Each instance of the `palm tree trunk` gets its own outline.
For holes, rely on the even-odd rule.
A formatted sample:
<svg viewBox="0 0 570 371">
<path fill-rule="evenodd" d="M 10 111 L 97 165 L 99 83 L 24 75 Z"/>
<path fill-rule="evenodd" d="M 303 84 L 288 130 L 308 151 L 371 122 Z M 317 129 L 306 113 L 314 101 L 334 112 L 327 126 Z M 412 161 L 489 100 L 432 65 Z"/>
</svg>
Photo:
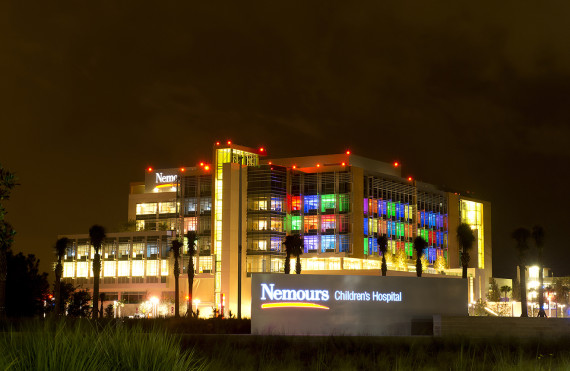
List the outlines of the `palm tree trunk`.
<svg viewBox="0 0 570 371">
<path fill-rule="evenodd" d="M 92 318 L 97 320 L 98 316 L 98 312 L 99 292 L 99 283 L 101 267 L 101 263 L 100 256 L 99 252 L 96 252 L 94 257 L 93 264 L 93 273 L 94 277 L 93 290 L 93 311 Z"/>
<path fill-rule="evenodd" d="M 285 262 L 284 269 L 284 273 L 286 274 L 290 274 L 290 254 L 291 253 L 287 252 Z"/>
<path fill-rule="evenodd" d="M 179 265 L 178 260 L 179 259 L 175 258 L 174 267 L 175 288 L 175 317 L 179 317 L 179 269 Z"/>
<path fill-rule="evenodd" d="M 299 254 L 296 258 L 296 274 L 301 274 L 301 265 L 300 258 Z"/>
<path fill-rule="evenodd" d="M 7 259 L 5 250 L 0 248 L 0 320 L 6 318 L 6 306 L 5 308 L 6 299 L 5 292 L 6 288 L 7 268 L 7 264 L 6 259 Z"/>
<path fill-rule="evenodd" d="M 544 308 L 544 285 L 543 270 L 542 255 L 542 251 L 539 250 L 538 256 L 539 264 L 539 292 L 538 296 L 539 300 L 539 310 L 538 317 L 543 317 L 543 318 L 547 317 Z"/>
<path fill-rule="evenodd" d="M 422 267 L 420 258 L 418 257 L 416 260 L 416 267 L 417 277 L 421 277 L 422 275 Z"/>
<path fill-rule="evenodd" d="M 525 266 L 526 265 L 522 264 L 519 266 L 520 274 L 520 278 L 521 300 L 521 317 L 528 317 L 527 299 L 526 294 L 526 279 L 525 275 L 526 273 Z"/>
<path fill-rule="evenodd" d="M 382 267 L 381 265 L 382 276 L 386 276 L 387 274 L 387 267 L 386 260 L 384 254 L 382 254 Z"/>
<path fill-rule="evenodd" d="M 192 304 L 193 300 L 193 282 L 195 273 L 194 272 L 193 256 L 191 254 L 189 257 L 188 269 L 187 274 L 188 272 L 188 284 L 189 290 L 187 306 L 187 315 L 189 315 L 193 314 Z"/>
<path fill-rule="evenodd" d="M 61 259 L 58 259 L 58 262 L 56 266 L 55 272 L 54 297 L 55 295 L 55 315 L 58 316 L 61 314 L 61 284 L 62 268 Z"/>
</svg>

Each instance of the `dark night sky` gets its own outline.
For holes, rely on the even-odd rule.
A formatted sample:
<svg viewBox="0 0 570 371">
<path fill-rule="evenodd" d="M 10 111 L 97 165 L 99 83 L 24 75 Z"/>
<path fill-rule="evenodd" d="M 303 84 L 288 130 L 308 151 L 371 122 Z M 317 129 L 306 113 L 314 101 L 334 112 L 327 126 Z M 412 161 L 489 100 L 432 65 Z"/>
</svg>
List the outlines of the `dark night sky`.
<svg viewBox="0 0 570 371">
<path fill-rule="evenodd" d="M 564 1 L 536 4 L 514 1 L 469 3 L 445 0 L 437 2 L 414 1 L 307 4 L 303 2 L 189 2 L 101 1 L 94 4 L 8 1 L 0 4 L 0 163 L 17 173 L 21 182 L 8 205 L 8 217 L 18 231 L 15 249 L 39 255 L 47 271 L 57 234 L 85 233 L 94 222 L 112 229 L 127 219 L 128 182 L 144 180 L 144 167 L 193 166 L 197 161 L 210 158 L 213 141 L 229 139 L 248 146 L 266 145 L 271 156 L 339 153 L 349 148 L 356 154 L 387 161 L 398 159 L 403 163 L 403 173 L 424 181 L 471 192 L 492 202 L 494 276 L 514 277 L 516 259 L 510 232 L 518 226 L 544 225 L 547 234 L 546 263 L 558 275 L 570 275 L 568 236 L 570 133 L 570 28 L 567 21 L 570 3 Z"/>
</svg>

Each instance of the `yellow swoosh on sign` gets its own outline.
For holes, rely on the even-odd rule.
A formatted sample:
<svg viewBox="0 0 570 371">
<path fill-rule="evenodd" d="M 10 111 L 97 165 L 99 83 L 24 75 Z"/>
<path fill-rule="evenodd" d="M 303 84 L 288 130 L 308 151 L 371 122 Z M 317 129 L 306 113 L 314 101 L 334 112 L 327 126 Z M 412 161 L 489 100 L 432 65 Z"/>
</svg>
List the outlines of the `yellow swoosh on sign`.
<svg viewBox="0 0 570 371">
<path fill-rule="evenodd" d="M 284 308 L 301 308 L 320 309 L 329 310 L 330 308 L 325 306 L 313 303 L 299 302 L 282 302 L 280 303 L 265 303 L 261 305 L 262 310 L 263 309 Z"/>
</svg>

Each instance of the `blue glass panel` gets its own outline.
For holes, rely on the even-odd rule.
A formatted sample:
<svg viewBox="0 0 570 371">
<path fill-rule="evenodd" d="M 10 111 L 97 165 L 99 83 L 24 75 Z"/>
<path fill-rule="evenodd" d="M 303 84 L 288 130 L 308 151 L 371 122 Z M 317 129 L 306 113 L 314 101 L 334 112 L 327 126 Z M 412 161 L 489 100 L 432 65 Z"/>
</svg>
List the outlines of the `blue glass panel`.
<svg viewBox="0 0 570 371">
<path fill-rule="evenodd" d="M 316 210 L 318 209 L 319 197 L 318 195 L 310 195 L 304 197 L 304 210 L 307 214 L 310 210 Z"/>
<path fill-rule="evenodd" d="M 364 235 L 368 235 L 368 218 L 364 218 L 363 223 L 364 231 Z"/>
<path fill-rule="evenodd" d="M 342 252 L 349 252 L 349 236 L 347 235 L 339 235 L 340 239 L 339 244 L 340 242 L 339 251 Z"/>
</svg>

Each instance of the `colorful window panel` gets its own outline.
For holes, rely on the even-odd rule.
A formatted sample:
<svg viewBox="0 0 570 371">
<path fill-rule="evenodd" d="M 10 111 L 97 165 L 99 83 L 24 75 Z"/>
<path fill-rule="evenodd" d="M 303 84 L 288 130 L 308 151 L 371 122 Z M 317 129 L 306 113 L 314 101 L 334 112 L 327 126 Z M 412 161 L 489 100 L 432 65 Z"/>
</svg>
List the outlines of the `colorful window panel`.
<svg viewBox="0 0 570 371">
<path fill-rule="evenodd" d="M 292 216 L 292 219 L 291 230 L 297 231 L 301 230 L 302 220 L 301 221 L 301 216 Z"/>
<path fill-rule="evenodd" d="M 340 194 L 339 197 L 339 212 L 348 212 L 349 210 L 349 203 L 350 199 L 348 194 Z"/>
<path fill-rule="evenodd" d="M 378 226 L 377 219 L 375 218 L 370 218 L 369 221 L 369 230 L 371 233 L 372 234 L 378 233 Z"/>
<path fill-rule="evenodd" d="M 322 232 L 326 232 L 328 230 L 334 230 L 336 226 L 336 220 L 335 215 L 322 215 L 321 218 L 321 228 Z"/>
<path fill-rule="evenodd" d="M 368 241 L 368 250 L 370 255 L 379 253 L 378 252 L 378 246 L 377 239 L 375 238 L 369 238 Z"/>
<path fill-rule="evenodd" d="M 368 239 L 366 236 L 363 240 L 364 245 L 363 243 L 364 254 L 367 255 L 368 255 Z"/>
<path fill-rule="evenodd" d="M 336 236 L 334 235 L 322 235 L 321 238 L 321 252 L 326 252 L 326 250 L 335 250 L 336 240 Z"/>
<path fill-rule="evenodd" d="M 276 197 L 272 197 L 271 200 L 271 210 L 273 211 L 280 212 L 284 212 L 284 201 L 282 198 Z"/>
<path fill-rule="evenodd" d="M 349 219 L 348 215 L 339 215 L 339 220 L 338 231 L 341 232 L 349 232 Z"/>
<path fill-rule="evenodd" d="M 363 209 L 364 215 L 367 215 L 368 214 L 369 202 L 368 198 L 364 198 L 363 203 Z"/>
<path fill-rule="evenodd" d="M 386 236 L 387 232 L 387 221 L 385 220 L 380 220 L 378 221 L 379 225 L 379 229 L 378 233 L 385 234 Z"/>
<path fill-rule="evenodd" d="M 291 199 L 291 210 L 296 211 L 300 211 L 301 209 L 301 197 L 299 196 L 293 196 Z"/>
<path fill-rule="evenodd" d="M 432 263 L 435 261 L 436 257 L 436 249 L 434 248 L 428 248 L 428 253 L 427 257 L 429 262 Z"/>
<path fill-rule="evenodd" d="M 270 248 L 273 251 L 280 251 L 282 243 L 282 238 L 280 237 L 271 237 Z"/>
<path fill-rule="evenodd" d="M 386 215 L 387 210 L 386 201 L 382 200 L 378 200 L 378 203 L 379 215 Z"/>
<path fill-rule="evenodd" d="M 348 253 L 349 251 L 349 236 L 347 235 L 340 235 L 339 238 L 339 252 L 343 252 Z"/>
<path fill-rule="evenodd" d="M 406 254 L 410 259 L 413 255 L 413 243 L 407 242 L 405 244 L 405 250 Z"/>
<path fill-rule="evenodd" d="M 321 212 L 325 212 L 330 209 L 335 209 L 336 205 L 336 196 L 333 194 L 330 194 L 326 195 L 322 195 L 321 198 Z"/>
<path fill-rule="evenodd" d="M 315 250 L 310 252 L 315 252 L 318 248 L 318 240 L 319 236 L 304 236 L 304 252 L 307 253 L 311 250 Z"/>
<path fill-rule="evenodd" d="M 186 233 L 188 231 L 195 231 L 197 230 L 198 218 L 196 217 L 187 217 L 189 218 L 184 218 L 184 233 Z"/>
<path fill-rule="evenodd" d="M 368 235 L 369 234 L 368 231 L 369 224 L 368 222 L 368 218 L 364 218 L 363 220 L 364 234 L 364 235 Z"/>
<path fill-rule="evenodd" d="M 304 218 L 304 229 L 305 233 L 312 233 L 317 231 L 318 222 L 317 218 L 319 218 L 315 215 L 311 216 L 307 214 Z"/>
<path fill-rule="evenodd" d="M 305 196 L 304 199 L 304 212 L 307 213 L 312 210 L 318 210 L 319 196 L 315 195 L 311 195 L 313 196 Z"/>
<path fill-rule="evenodd" d="M 377 214 L 378 212 L 378 204 L 376 199 L 371 199 L 370 202 L 370 212 L 374 214 Z"/>
</svg>

